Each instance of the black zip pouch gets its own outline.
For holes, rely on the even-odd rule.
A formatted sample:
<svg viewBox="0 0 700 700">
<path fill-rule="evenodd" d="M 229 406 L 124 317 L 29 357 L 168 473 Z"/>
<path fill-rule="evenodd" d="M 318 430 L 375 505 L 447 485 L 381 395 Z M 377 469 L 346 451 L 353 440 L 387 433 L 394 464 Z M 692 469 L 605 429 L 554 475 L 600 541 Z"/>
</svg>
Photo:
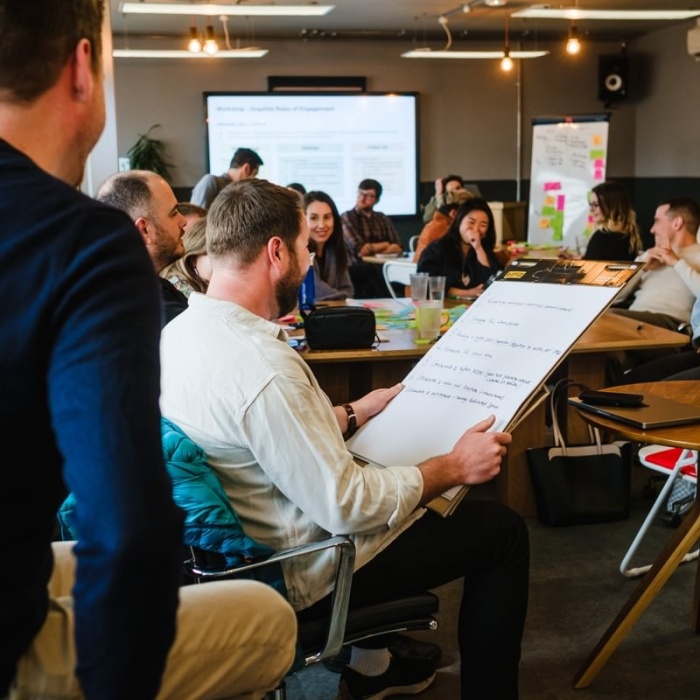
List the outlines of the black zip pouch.
<svg viewBox="0 0 700 700">
<path fill-rule="evenodd" d="M 303 313 L 306 342 L 312 350 L 364 349 L 372 347 L 376 341 L 376 323 L 374 314 L 371 310 L 361 307 L 334 306 L 318 308 L 308 313 Z"/>
</svg>

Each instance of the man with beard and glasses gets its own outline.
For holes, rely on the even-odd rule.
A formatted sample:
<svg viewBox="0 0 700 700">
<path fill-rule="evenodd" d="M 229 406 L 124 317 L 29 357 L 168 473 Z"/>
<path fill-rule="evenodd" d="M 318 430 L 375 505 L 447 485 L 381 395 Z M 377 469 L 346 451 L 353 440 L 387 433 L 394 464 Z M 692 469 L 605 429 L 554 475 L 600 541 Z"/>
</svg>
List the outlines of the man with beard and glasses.
<svg viewBox="0 0 700 700">
<path fill-rule="evenodd" d="M 180 212 L 177 200 L 169 184 L 161 176 L 149 171 L 132 170 L 115 174 L 106 180 L 99 188 L 96 196 L 97 200 L 115 207 L 127 213 L 141 234 L 150 257 L 157 273 L 182 256 L 185 252 L 182 240 L 186 219 Z M 166 279 L 159 278 L 163 309 L 161 325 L 165 325 L 187 308 L 187 297 Z"/>
<path fill-rule="evenodd" d="M 382 410 L 401 389 L 401 385 L 378 390 L 342 406 L 333 407 L 305 361 L 288 345 L 286 333 L 273 321 L 291 310 L 309 265 L 307 225 L 298 193 L 262 180 L 250 179 L 228 185 L 217 197 L 207 215 L 207 235 L 212 274 L 206 295 L 192 295 L 188 309 L 164 328 L 161 347 L 163 413 L 203 448 L 249 535 L 277 550 L 324 539 L 330 533 L 352 534 L 357 550 L 357 568 L 352 582 L 351 607 L 381 602 L 465 578 L 459 625 L 463 697 L 511 700 L 517 697 L 520 644 L 527 604 L 529 558 L 527 529 L 521 518 L 501 504 L 468 499 L 447 519 L 422 506 L 452 486 L 485 482 L 497 475 L 511 435 L 491 430 L 495 417 L 489 416 L 465 432 L 450 452 L 416 466 L 360 467 L 345 446 L 344 439 Z M 344 700 L 416 693 L 429 686 L 435 675 L 435 663 L 428 658 L 406 658 L 389 652 L 390 639 L 362 647 L 352 647 L 350 664 L 341 673 L 341 696 Z M 326 608 L 334 574 L 330 557 L 283 563 L 288 596 L 295 610 Z"/>
</svg>

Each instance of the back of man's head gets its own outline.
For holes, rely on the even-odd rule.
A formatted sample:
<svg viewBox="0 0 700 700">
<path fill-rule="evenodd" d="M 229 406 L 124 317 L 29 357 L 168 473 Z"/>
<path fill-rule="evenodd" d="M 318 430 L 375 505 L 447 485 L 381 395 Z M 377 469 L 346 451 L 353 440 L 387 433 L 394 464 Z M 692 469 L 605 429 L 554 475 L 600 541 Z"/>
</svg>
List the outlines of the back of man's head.
<svg viewBox="0 0 700 700">
<path fill-rule="evenodd" d="M 251 171 L 256 171 L 264 164 L 261 158 L 254 150 L 247 148 L 238 148 L 235 152 L 231 160 L 230 165 L 231 170 L 240 168 L 244 165 L 249 165 Z"/>
<path fill-rule="evenodd" d="M 301 199 L 297 192 L 260 179 L 247 179 L 230 184 L 220 192 L 209 210 L 207 220 L 207 252 L 213 259 L 230 257 L 243 266 L 251 264 L 273 236 L 279 236 L 291 250 L 300 232 L 302 212 Z"/>
<path fill-rule="evenodd" d="M 30 104 L 54 85 L 80 39 L 88 39 L 92 47 L 92 64 L 94 73 L 98 74 L 101 69 L 101 33 L 104 0 L 0 0 L 0 97 L 0 102 Z"/>
<path fill-rule="evenodd" d="M 700 225 L 700 207 L 694 199 L 690 198 L 673 198 L 661 203 L 661 206 L 668 205 L 667 217 L 672 218 L 679 217 L 683 220 L 685 228 L 691 235 L 696 236 Z"/>
<path fill-rule="evenodd" d="M 148 171 L 132 170 L 114 174 L 103 183 L 99 188 L 95 198 L 99 201 L 115 207 L 125 212 L 134 220 L 141 216 L 146 216 L 151 209 L 152 195 L 149 184 L 150 179 L 156 175 Z"/>
<path fill-rule="evenodd" d="M 377 202 L 381 197 L 383 191 L 383 187 L 378 181 L 374 179 L 366 178 L 361 181 L 358 187 L 359 190 L 373 190 L 375 193 Z"/>
</svg>

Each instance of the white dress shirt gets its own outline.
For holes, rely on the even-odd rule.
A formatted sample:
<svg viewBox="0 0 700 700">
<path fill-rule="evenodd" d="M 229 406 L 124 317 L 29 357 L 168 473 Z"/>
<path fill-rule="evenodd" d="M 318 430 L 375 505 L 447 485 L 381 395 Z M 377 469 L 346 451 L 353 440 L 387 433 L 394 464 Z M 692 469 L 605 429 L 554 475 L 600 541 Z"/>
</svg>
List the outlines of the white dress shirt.
<svg viewBox="0 0 700 700">
<path fill-rule="evenodd" d="M 332 406 L 305 361 L 287 343 L 286 333 L 273 323 L 256 316 L 240 306 L 193 293 L 187 310 L 166 326 L 162 335 L 162 412 L 205 450 L 208 458 L 250 536 L 278 550 L 321 539 L 331 534 L 353 534 L 357 549 L 356 569 L 371 559 L 424 511 L 418 508 L 423 488 L 422 474 L 416 466 L 398 466 L 385 469 L 359 466 L 346 448 Z M 284 570 L 289 598 L 294 608 L 306 608 L 331 591 L 333 571 L 329 557 L 307 557 L 286 563 Z"/>
</svg>

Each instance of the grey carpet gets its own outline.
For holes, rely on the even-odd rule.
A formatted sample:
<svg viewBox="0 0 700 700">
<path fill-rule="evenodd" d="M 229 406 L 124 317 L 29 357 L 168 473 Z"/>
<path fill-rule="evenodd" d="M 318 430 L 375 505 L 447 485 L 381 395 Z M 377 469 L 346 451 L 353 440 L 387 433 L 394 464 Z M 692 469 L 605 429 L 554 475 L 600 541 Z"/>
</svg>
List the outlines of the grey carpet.
<svg viewBox="0 0 700 700">
<path fill-rule="evenodd" d="M 528 520 L 532 547 L 531 592 L 521 666 L 521 700 L 697 700 L 700 696 L 700 637 L 690 633 L 688 623 L 697 563 L 682 564 L 587 690 L 573 690 L 572 680 L 579 667 L 624 603 L 637 582 L 620 576 L 618 566 L 650 505 L 641 495 L 641 487 L 651 472 L 636 466 L 633 471 L 633 502 L 631 519 L 620 523 L 563 528 L 549 528 L 532 519 Z M 441 644 L 444 656 L 434 685 L 419 696 L 426 700 L 450 700 L 459 698 L 458 653 L 456 642 L 455 621 L 461 586 L 455 583 L 439 589 L 441 604 L 439 631 L 414 635 Z M 336 695 L 338 677 L 318 663 L 287 680 L 288 700 L 332 700 Z M 650 563 L 672 531 L 659 521 L 652 527 L 633 565 Z"/>
</svg>

